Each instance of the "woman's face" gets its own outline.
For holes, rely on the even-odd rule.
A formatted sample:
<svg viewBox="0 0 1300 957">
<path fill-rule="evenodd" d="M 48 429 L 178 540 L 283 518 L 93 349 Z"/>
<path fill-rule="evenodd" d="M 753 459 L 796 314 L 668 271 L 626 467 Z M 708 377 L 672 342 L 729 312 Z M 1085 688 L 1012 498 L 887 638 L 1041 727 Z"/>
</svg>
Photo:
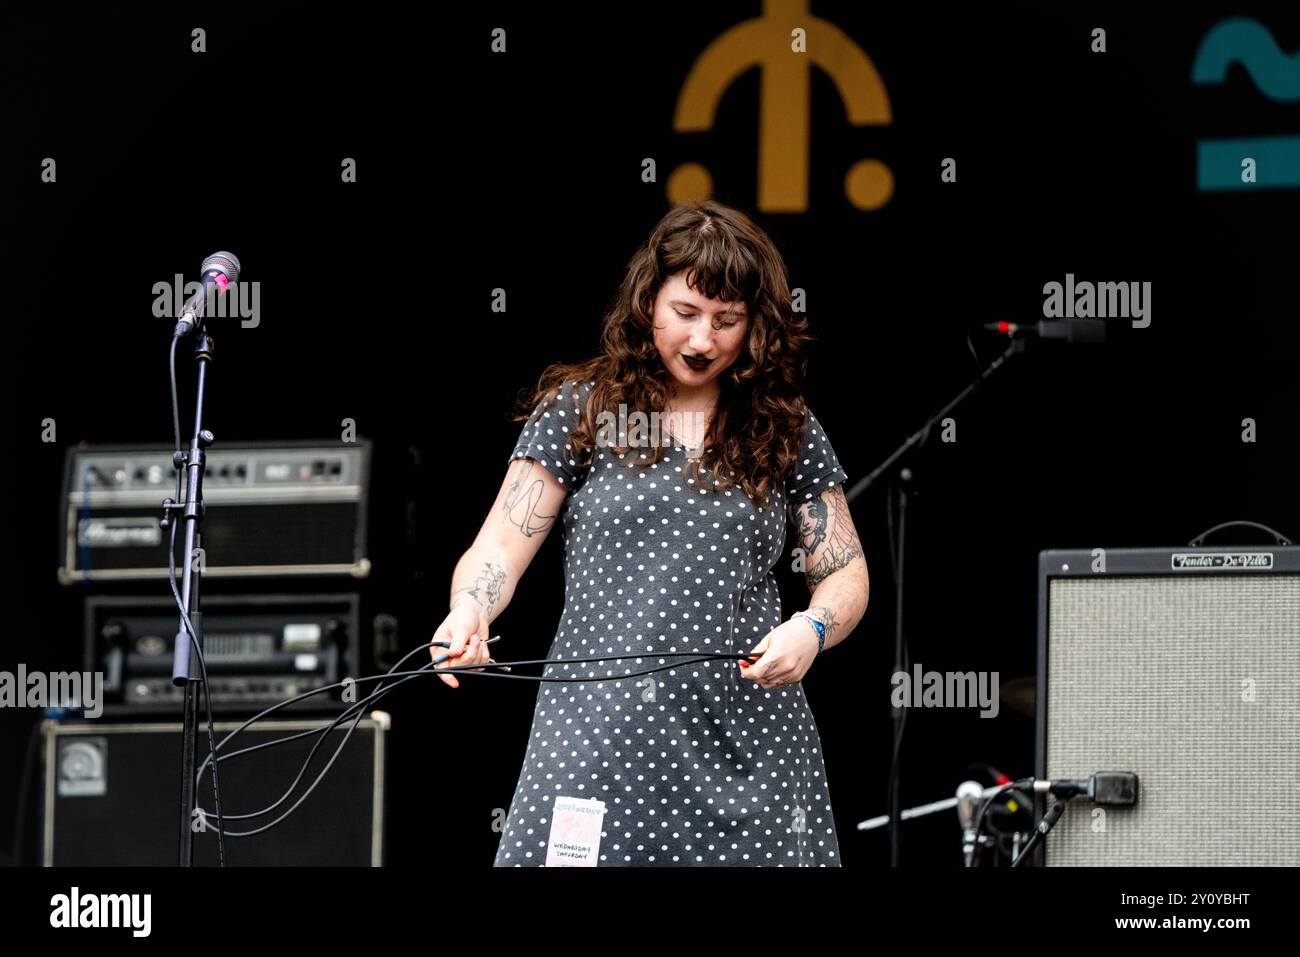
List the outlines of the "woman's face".
<svg viewBox="0 0 1300 957">
<path fill-rule="evenodd" d="M 664 365 L 678 384 L 694 391 L 718 379 L 737 359 L 746 342 L 749 322 L 744 302 L 729 303 L 705 297 L 688 287 L 684 271 L 670 276 L 659 291 L 654 304 L 654 341 Z M 705 360 L 691 363 L 687 358 Z"/>
</svg>

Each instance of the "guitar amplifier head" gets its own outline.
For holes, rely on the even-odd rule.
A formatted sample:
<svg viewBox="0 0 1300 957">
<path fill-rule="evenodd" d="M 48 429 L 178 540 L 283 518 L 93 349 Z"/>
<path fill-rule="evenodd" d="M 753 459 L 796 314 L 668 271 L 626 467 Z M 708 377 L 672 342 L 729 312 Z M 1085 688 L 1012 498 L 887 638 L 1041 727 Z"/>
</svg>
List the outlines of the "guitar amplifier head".
<svg viewBox="0 0 1300 957">
<path fill-rule="evenodd" d="M 350 443 L 275 442 L 207 449 L 202 487 L 204 499 L 201 553 L 205 575 L 213 577 L 264 578 L 303 575 L 367 577 L 371 565 L 366 553 L 366 513 L 371 445 L 366 439 Z M 168 531 L 159 527 L 163 498 L 177 495 L 171 449 L 160 447 L 100 445 L 69 448 L 64 473 L 60 583 L 166 579 Z M 177 544 L 183 543 L 184 523 L 178 517 Z M 178 576 L 186 558 L 178 554 Z"/>
<path fill-rule="evenodd" d="M 215 713 L 250 715 L 265 707 L 330 686 L 360 667 L 360 597 L 358 593 L 322 594 L 205 594 L 201 627 L 208 680 L 207 692 Z M 171 668 L 177 611 L 172 597 L 88 595 L 85 600 L 84 669 L 104 674 L 101 706 L 105 715 L 174 714 L 182 708 L 184 690 L 171 682 Z M 287 712 L 333 712 L 346 708 L 338 691 L 314 694 L 286 707 Z"/>
<path fill-rule="evenodd" d="M 1300 863 L 1300 547 L 1226 549 L 1046 551 L 1040 554 L 1036 778 L 1082 778 L 1099 771 L 1134 771 L 1140 780 L 1140 802 L 1134 807 L 1095 808 L 1077 797 L 1043 844 L 1039 860 L 1050 866 L 1294 866 Z"/>
</svg>

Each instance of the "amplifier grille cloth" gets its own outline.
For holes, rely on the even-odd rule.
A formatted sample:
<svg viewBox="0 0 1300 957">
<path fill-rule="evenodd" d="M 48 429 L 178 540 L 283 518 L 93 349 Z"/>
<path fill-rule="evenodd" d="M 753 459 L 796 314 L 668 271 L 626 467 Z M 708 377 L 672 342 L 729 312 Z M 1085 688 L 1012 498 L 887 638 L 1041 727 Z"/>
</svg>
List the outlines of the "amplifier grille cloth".
<svg viewBox="0 0 1300 957">
<path fill-rule="evenodd" d="M 1047 773 L 1050 778 L 1082 776 L 1101 770 L 1134 770 L 1140 777 L 1139 805 L 1134 809 L 1108 808 L 1101 832 L 1086 801 L 1077 798 L 1047 839 L 1046 861 L 1052 866 L 1300 865 L 1300 575 L 1174 579 L 1166 577 L 1052 579 L 1049 584 L 1048 652 Z M 1253 682 L 1254 701 L 1245 700 L 1247 680 Z"/>
</svg>

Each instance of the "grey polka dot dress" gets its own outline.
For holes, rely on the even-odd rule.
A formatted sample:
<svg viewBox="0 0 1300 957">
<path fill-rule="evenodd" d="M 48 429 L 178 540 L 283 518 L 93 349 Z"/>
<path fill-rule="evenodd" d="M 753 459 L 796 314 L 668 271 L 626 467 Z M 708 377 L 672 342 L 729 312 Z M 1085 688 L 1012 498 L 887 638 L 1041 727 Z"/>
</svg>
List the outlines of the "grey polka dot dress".
<svg viewBox="0 0 1300 957">
<path fill-rule="evenodd" d="M 742 489 L 699 491 L 683 472 L 688 450 L 678 442 L 654 467 L 630 466 L 604 447 L 584 466 L 566 439 L 592 383 L 570 384 L 548 411 L 538 407 L 523 429 L 512 458 L 533 457 L 570 490 L 560 517 L 566 582 L 564 613 L 546 658 L 636 655 L 623 660 L 545 666 L 545 676 L 591 680 L 540 684 L 527 750 L 496 853 L 495 866 L 544 866 L 555 798 L 596 799 L 604 804 L 596 866 L 840 866 L 840 856 L 819 735 L 801 683 L 770 691 L 739 675 L 735 660 L 683 665 L 648 675 L 620 679 L 618 675 L 683 660 L 656 653 L 694 651 L 747 653 L 784 618 L 773 569 L 786 549 L 786 500 L 804 501 L 848 479 L 815 417 L 808 413 L 801 455 L 784 485 L 761 511 Z"/>
</svg>

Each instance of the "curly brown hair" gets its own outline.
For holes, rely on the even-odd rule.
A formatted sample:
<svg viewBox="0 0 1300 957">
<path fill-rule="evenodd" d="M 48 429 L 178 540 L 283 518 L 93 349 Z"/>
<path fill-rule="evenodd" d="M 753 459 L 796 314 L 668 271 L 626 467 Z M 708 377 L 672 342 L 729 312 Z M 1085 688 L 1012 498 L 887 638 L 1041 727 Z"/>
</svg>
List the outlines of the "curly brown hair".
<svg viewBox="0 0 1300 957">
<path fill-rule="evenodd" d="M 653 307 L 660 288 L 671 277 L 684 270 L 689 286 L 709 298 L 745 303 L 750 319 L 746 347 L 720 381 L 721 391 L 702 455 L 689 459 L 685 474 L 699 482 L 701 470 L 708 470 L 714 490 L 740 486 L 762 509 L 798 456 L 806 408 L 800 389 L 806 372 L 805 346 L 810 340 L 807 320 L 793 311 L 784 261 L 769 236 L 743 213 L 711 199 L 672 207 L 632 256 L 618 294 L 603 319 L 600 354 L 579 363 L 550 365 L 515 419 L 526 419 L 539 402 L 548 409 L 568 382 L 595 384 L 568 438 L 579 456 L 597 445 L 597 418 L 602 411 L 616 417 L 618 408 L 664 412 L 669 376 L 653 340 Z M 664 457 L 664 446 L 635 446 L 641 456 L 630 456 L 631 446 L 610 446 L 630 463 L 648 466 Z"/>
</svg>

